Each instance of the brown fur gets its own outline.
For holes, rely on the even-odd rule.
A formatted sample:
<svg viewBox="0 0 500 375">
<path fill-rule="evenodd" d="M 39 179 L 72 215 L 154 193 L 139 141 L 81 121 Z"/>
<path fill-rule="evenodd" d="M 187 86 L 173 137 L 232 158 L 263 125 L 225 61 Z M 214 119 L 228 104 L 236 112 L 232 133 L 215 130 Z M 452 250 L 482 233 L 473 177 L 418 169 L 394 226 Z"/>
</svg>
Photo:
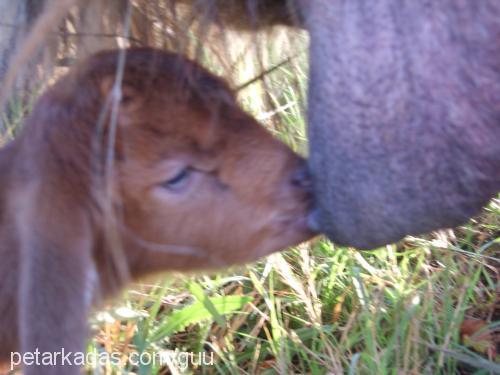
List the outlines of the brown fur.
<svg viewBox="0 0 500 375">
<path fill-rule="evenodd" d="M 92 301 L 108 296 L 124 283 L 119 271 L 121 261 L 133 279 L 158 271 L 204 269 L 249 261 L 308 239 L 312 234 L 305 224 L 310 208 L 309 181 L 304 173 L 303 160 L 274 138 L 239 108 L 225 84 L 193 63 L 175 55 L 147 48 L 127 50 L 122 87 L 122 99 L 117 115 L 117 130 L 113 150 L 113 175 L 106 185 L 107 144 L 112 138 L 112 110 L 102 111 L 115 83 L 118 53 L 107 51 L 92 57 L 59 81 L 42 96 L 18 139 L 0 152 L 0 275 L 0 358 L 8 360 L 10 351 L 57 351 L 64 347 L 66 351 L 82 351 L 86 332 L 86 317 Z M 70 374 L 72 369 L 28 367 L 26 373 Z M 118 237 L 114 238 L 107 211 L 107 198 L 111 199 Z M 186 167 L 190 168 L 187 177 L 174 185 L 166 184 Z M 104 124 L 99 135 L 100 114 Z"/>
</svg>

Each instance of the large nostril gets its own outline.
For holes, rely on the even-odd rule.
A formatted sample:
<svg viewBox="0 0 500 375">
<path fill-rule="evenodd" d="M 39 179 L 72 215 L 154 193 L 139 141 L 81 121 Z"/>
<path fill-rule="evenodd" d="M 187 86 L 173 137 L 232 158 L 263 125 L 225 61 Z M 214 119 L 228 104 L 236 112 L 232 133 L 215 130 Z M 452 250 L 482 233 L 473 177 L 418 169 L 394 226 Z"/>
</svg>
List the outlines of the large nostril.
<svg viewBox="0 0 500 375">
<path fill-rule="evenodd" d="M 311 176 L 306 166 L 302 166 L 294 172 L 293 173 L 290 181 L 292 185 L 293 186 L 304 190 L 311 191 L 312 189 L 312 181 Z"/>
</svg>

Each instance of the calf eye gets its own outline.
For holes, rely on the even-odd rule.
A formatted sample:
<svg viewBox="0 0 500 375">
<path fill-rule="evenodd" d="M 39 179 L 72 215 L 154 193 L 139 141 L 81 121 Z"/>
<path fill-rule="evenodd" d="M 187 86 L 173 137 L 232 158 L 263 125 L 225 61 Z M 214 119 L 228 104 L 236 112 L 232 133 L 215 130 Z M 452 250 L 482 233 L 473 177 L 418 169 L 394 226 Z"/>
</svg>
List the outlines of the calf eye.
<svg viewBox="0 0 500 375">
<path fill-rule="evenodd" d="M 192 171 L 190 168 L 185 168 L 182 170 L 176 175 L 172 178 L 163 183 L 163 187 L 168 188 L 168 189 L 177 191 L 183 189 L 186 185 L 188 181 Z"/>
</svg>

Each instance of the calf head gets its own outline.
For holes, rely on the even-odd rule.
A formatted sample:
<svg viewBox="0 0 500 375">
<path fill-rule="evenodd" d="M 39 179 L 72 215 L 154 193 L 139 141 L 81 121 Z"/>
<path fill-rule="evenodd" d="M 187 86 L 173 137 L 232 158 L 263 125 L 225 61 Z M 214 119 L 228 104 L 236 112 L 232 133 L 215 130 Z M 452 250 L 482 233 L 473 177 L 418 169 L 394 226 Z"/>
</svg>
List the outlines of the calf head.
<svg viewBox="0 0 500 375">
<path fill-rule="evenodd" d="M 25 154 L 34 156 L 29 161 L 30 176 L 37 179 L 38 187 L 33 193 L 43 192 L 69 209 L 37 207 L 37 216 L 53 216 L 55 220 L 68 221 L 68 212 L 87 211 L 94 243 L 108 234 L 101 203 L 107 199 L 111 200 L 124 256 L 131 274 L 137 276 L 156 271 L 219 267 L 248 261 L 306 240 L 313 234 L 307 227 L 307 217 L 311 208 L 310 183 L 304 160 L 272 136 L 238 106 L 232 93 L 226 84 L 194 63 L 173 54 L 143 48 L 127 50 L 121 66 L 119 51 L 106 51 L 92 57 L 47 91 L 36 107 L 24 135 L 19 138 Z M 97 266 L 112 248 L 94 245 L 93 256 Z"/>
<path fill-rule="evenodd" d="M 123 206 L 123 237 L 130 257 L 137 260 L 139 273 L 154 269 L 186 269 L 220 266 L 254 260 L 259 257 L 307 239 L 311 234 L 306 224 L 310 203 L 310 185 L 303 160 L 261 127 L 257 122 L 238 107 L 230 91 L 223 83 L 191 63 L 179 65 L 175 58 L 163 62 L 170 73 L 163 75 L 146 62 L 138 70 L 133 50 L 126 58 L 135 69 L 132 73 L 126 66 L 123 90 L 125 99 L 119 108 L 116 153 L 115 199 Z M 158 261 L 159 252 L 167 253 L 164 263 Z"/>
</svg>

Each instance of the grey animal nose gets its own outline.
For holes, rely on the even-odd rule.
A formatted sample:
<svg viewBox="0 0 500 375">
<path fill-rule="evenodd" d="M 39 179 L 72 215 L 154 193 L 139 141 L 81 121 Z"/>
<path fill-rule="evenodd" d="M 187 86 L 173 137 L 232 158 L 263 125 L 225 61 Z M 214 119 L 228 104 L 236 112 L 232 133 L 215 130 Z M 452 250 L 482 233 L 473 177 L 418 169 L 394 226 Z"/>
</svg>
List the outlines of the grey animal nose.
<svg viewBox="0 0 500 375">
<path fill-rule="evenodd" d="M 312 191 L 312 181 L 310 173 L 306 165 L 302 165 L 294 172 L 293 172 L 291 177 L 290 182 L 293 187 L 298 188 L 305 190 L 309 192 Z"/>
</svg>

